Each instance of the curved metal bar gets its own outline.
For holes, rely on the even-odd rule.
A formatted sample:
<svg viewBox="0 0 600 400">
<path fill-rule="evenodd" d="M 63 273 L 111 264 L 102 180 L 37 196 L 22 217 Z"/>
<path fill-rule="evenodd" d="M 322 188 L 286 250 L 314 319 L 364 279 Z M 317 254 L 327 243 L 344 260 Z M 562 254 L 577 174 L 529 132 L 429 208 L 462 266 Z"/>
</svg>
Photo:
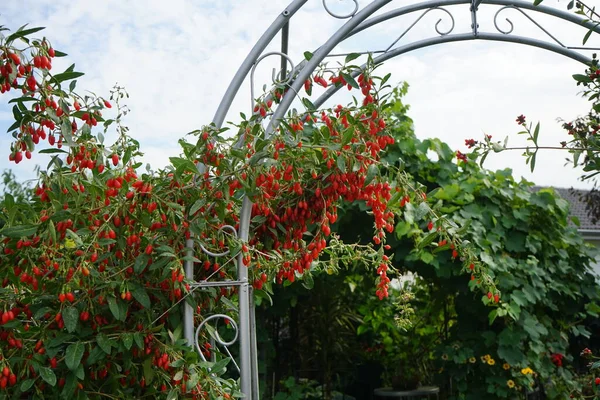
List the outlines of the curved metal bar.
<svg viewBox="0 0 600 400">
<path fill-rule="evenodd" d="M 452 32 L 455 26 L 455 21 L 453 16 L 447 9 L 440 7 L 435 7 L 428 9 L 419 16 L 418 19 L 413 22 L 394 42 L 390 44 L 390 46 L 384 50 L 384 53 L 388 51 L 412 29 L 425 15 L 434 10 L 439 10 L 443 11 L 450 17 L 452 24 L 449 30 L 445 31 L 440 31 L 438 27 L 442 19 L 438 19 L 435 25 L 435 30 L 439 35 L 444 36 Z"/>
<path fill-rule="evenodd" d="M 351 0 L 354 2 L 355 6 L 354 10 L 350 13 L 345 15 L 336 14 L 330 10 L 328 6 L 327 5 L 327 0 L 322 1 L 325 11 L 333 17 L 339 19 L 345 19 L 353 17 L 358 11 L 359 7 L 359 5 L 358 0 Z"/>
<path fill-rule="evenodd" d="M 428 47 L 445 43 L 475 40 L 481 40 L 505 42 L 515 43 L 527 45 L 543 49 L 557 53 L 587 65 L 591 65 L 592 59 L 570 49 L 556 45 L 555 44 L 538 40 L 514 35 L 508 36 L 503 34 L 491 33 L 481 33 L 477 36 L 472 35 L 472 33 L 460 33 L 462 34 L 447 35 L 423 40 L 400 47 L 374 58 L 374 63 L 380 63 L 409 52 Z M 320 97 L 313 102 L 316 108 L 320 107 L 342 87 L 330 86 Z M 362 65 L 360 70 L 356 70 L 351 74 L 356 78 L 366 66 Z"/>
<path fill-rule="evenodd" d="M 473 0 L 428 0 L 423 2 L 410 5 L 386 12 L 367 20 L 362 23 L 348 34 L 345 39 L 350 37 L 373 26 L 391 19 L 410 13 L 436 7 L 444 7 L 454 5 L 471 4 Z M 485 0 L 485 5 L 512 6 L 538 12 L 556 17 L 594 31 L 600 34 L 600 26 L 596 26 L 595 23 L 586 20 L 572 13 L 547 6 L 541 5 L 536 6 L 531 2 L 520 0 Z"/>
<path fill-rule="evenodd" d="M 227 255 L 231 252 L 228 248 L 225 252 L 219 253 L 214 253 L 208 250 L 201 244 L 200 243 L 200 247 L 203 252 L 208 255 L 212 257 L 222 257 Z M 224 225 L 218 229 L 218 232 L 221 232 L 225 230 L 229 230 L 232 234 L 233 236 L 237 238 L 237 232 L 235 228 L 233 226 L 229 225 Z"/>
<path fill-rule="evenodd" d="M 381 8 L 393 0 L 375 0 L 352 17 L 337 31 L 315 52 L 310 60 L 301 64 L 303 68 L 297 68 L 297 75 L 291 85 L 294 91 L 288 91 L 275 111 L 266 129 L 265 136 L 267 137 L 272 134 L 291 105 L 295 97 L 295 92 L 299 92 L 304 82 L 323 60 L 339 43 L 345 39 L 352 30 Z"/>
<path fill-rule="evenodd" d="M 251 69 L 250 78 L 251 102 L 251 109 L 254 109 L 254 103 L 255 99 L 254 94 L 254 74 L 257 67 L 260 62 L 267 57 L 276 55 L 285 58 L 289 62 L 291 66 L 291 70 L 290 74 L 286 77 L 284 76 L 286 75 L 284 69 L 280 70 L 278 74 L 275 74 L 275 69 L 273 69 L 272 74 L 272 81 L 273 85 L 288 85 L 292 81 L 294 74 L 295 67 L 292 59 L 286 54 L 282 52 L 270 52 L 265 54 L 258 58 Z M 281 79 L 279 78 L 283 76 L 285 78 Z"/>
<path fill-rule="evenodd" d="M 214 314 L 204 319 L 199 325 L 196 330 L 195 335 L 195 345 L 198 353 L 204 362 L 208 361 L 204 356 L 200 347 L 199 340 L 199 336 L 200 332 L 206 323 L 210 321 L 215 319 L 222 318 L 229 321 L 231 325 L 235 332 L 235 335 L 233 339 L 229 341 L 224 341 L 221 337 L 215 327 L 215 331 L 214 340 L 226 350 L 229 356 L 239 372 L 241 371 L 238 365 L 235 361 L 228 349 L 228 347 L 234 344 L 237 340 L 239 335 L 239 331 L 238 326 L 234 319 L 224 314 Z"/>
<path fill-rule="evenodd" d="M 217 128 L 221 128 L 229 109 L 244 80 L 250 71 L 256 60 L 276 35 L 289 20 L 308 0 L 293 0 L 288 6 L 275 20 L 256 43 L 243 61 L 223 96 L 212 121 Z"/>
<path fill-rule="evenodd" d="M 522 14 L 527 18 L 547 35 L 551 38 L 562 47 L 567 47 L 560 42 L 560 41 L 526 13 L 522 10 L 515 6 L 511 5 L 509 6 L 505 6 L 501 8 L 495 13 L 494 18 L 494 24 L 496 28 L 500 33 L 505 34 L 509 34 L 513 32 L 514 26 L 512 22 L 509 18 L 504 18 L 510 25 L 510 29 L 507 31 L 502 30 L 498 25 L 498 21 L 497 20 L 498 16 L 503 10 L 508 9 L 513 9 L 518 11 Z"/>
</svg>

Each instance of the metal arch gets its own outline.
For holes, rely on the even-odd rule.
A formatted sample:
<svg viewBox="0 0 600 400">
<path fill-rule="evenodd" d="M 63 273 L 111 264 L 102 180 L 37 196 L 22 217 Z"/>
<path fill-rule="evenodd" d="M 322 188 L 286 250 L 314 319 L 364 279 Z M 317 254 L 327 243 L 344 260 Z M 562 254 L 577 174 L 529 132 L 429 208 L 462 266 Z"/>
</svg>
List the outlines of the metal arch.
<svg viewBox="0 0 600 400">
<path fill-rule="evenodd" d="M 433 9 L 443 9 L 453 19 L 452 14 L 441 7 L 465 4 L 471 6 L 472 32 L 461 34 L 442 33 L 436 26 L 436 31 L 443 36 L 417 41 L 391 50 L 396 42 L 384 51 L 370 51 L 370 53 L 384 53 L 375 58 L 375 62 L 382 62 L 414 50 L 444 43 L 473 40 L 484 40 L 517 43 L 545 49 L 587 64 L 591 62 L 589 58 L 562 44 L 526 14 L 524 15 L 555 40 L 557 44 L 544 42 L 540 40 L 500 33 L 480 33 L 477 21 L 477 11 L 483 0 L 430 0 L 406 6 L 372 17 L 374 13 L 394 0 L 375 0 L 359 11 L 358 0 L 349 0 L 355 3 L 355 10 L 347 15 L 333 15 L 326 5 L 327 0 L 323 0 L 325 11 L 335 18 L 346 19 L 345 23 L 320 47 L 314 52 L 310 61 L 304 60 L 294 68 L 286 84 L 289 89 L 270 118 L 266 132 L 267 137 L 276 131 L 280 120 L 284 117 L 305 81 L 338 44 L 352 36 L 382 22 L 417 11 L 426 10 L 421 17 Z M 258 399 L 256 354 L 255 343 L 251 287 L 248 281 L 248 270 L 241 261 L 242 254 L 237 254 L 238 280 L 228 282 L 202 282 L 193 284 L 197 286 L 239 286 L 239 318 L 240 374 L 241 391 L 250 399 Z M 217 129 L 221 127 L 234 99 L 247 76 L 261 59 L 266 48 L 280 31 L 285 35 L 285 29 L 290 20 L 309 0 L 293 0 L 285 10 L 279 14 L 256 43 L 237 71 L 220 102 L 213 119 L 213 124 Z M 484 4 L 503 6 L 500 10 L 507 8 L 514 8 L 523 13 L 522 9 L 534 11 L 553 16 L 600 33 L 600 28 L 570 13 L 545 6 L 535 6 L 522 0 L 485 0 Z M 238 234 L 238 240 L 248 241 L 252 203 L 248 197 L 243 198 Z M 184 335 L 190 344 L 196 343 L 193 324 L 193 310 L 186 303 Z M 340 89 L 331 87 L 313 103 L 318 107 Z M 187 279 L 193 279 L 193 262 L 186 261 L 185 268 Z M 193 254 L 193 240 L 185 243 L 189 254 Z M 291 65 L 291 59 L 281 54 L 283 67 L 285 58 Z"/>
<path fill-rule="evenodd" d="M 471 4 L 472 0 L 428 0 L 422 2 L 395 9 L 369 19 L 362 23 L 345 38 L 346 39 L 356 34 L 373 26 L 391 19 L 414 12 L 436 7 L 442 7 L 456 5 Z M 487 5 L 510 6 L 542 13 L 564 20 L 594 31 L 600 34 L 600 27 L 591 21 L 587 21 L 580 17 L 572 13 L 542 5 L 534 6 L 532 3 L 521 0 L 486 0 L 483 4 Z"/>
<path fill-rule="evenodd" d="M 235 75 L 222 98 L 214 116 L 212 122 L 217 128 L 221 128 L 227 113 L 236 95 L 255 62 L 275 36 L 289 20 L 300 8 L 306 4 L 308 0 L 294 0 L 280 14 L 260 38 L 244 60 Z"/>
<path fill-rule="evenodd" d="M 543 49 L 557 53 L 587 65 L 592 64 L 592 59 L 581 54 L 573 50 L 550 43 L 525 37 L 493 33 L 480 33 L 476 37 L 470 33 L 466 33 L 442 36 L 423 40 L 400 47 L 388 52 L 374 58 L 374 63 L 380 63 L 412 51 L 440 44 L 455 42 L 478 40 L 505 42 L 527 45 Z M 343 87 L 339 86 L 330 86 L 320 97 L 313 102 L 316 108 L 320 107 L 337 92 Z M 361 71 L 356 71 L 351 74 L 356 77 Z"/>
</svg>

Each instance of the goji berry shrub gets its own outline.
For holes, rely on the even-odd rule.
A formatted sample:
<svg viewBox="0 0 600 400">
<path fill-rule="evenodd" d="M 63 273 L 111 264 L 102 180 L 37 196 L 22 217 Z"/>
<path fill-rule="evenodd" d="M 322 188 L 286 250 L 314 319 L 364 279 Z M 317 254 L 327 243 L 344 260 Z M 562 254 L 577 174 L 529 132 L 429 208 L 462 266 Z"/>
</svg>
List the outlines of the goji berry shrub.
<svg viewBox="0 0 600 400">
<path fill-rule="evenodd" d="M 49 168 L 41 173 L 32 200 L 20 203 L 7 193 L 3 202 L 0 259 L 0 367 L 0 398 L 193 398 L 220 399 L 238 395 L 235 379 L 225 378 L 226 357 L 214 364 L 202 361 L 181 336 L 183 300 L 194 306 L 196 323 L 216 311 L 235 309 L 236 291 L 228 288 L 192 291 L 182 269 L 185 261 L 195 262 L 194 280 L 236 278 L 236 256 L 241 252 L 258 295 L 268 296 L 274 284 L 289 284 L 300 278 L 309 284 L 311 271 L 362 261 L 378 276 L 377 296 L 386 297 L 391 267 L 386 238 L 405 208 L 411 208 L 410 218 L 423 221 L 424 233 L 418 245 L 447 249 L 464 261 L 466 271 L 473 274 L 472 287 L 482 288 L 486 304 L 500 301 L 491 281 L 464 243 L 454 236 L 459 228 L 435 213 L 411 178 L 402 172 L 380 176 L 378 165 L 381 151 L 394 140 L 388 135 L 382 110 L 387 107 L 386 78 L 376 78 L 371 64 L 354 80 L 352 58 L 327 81 L 321 71 L 313 79 L 322 85 L 335 84 L 358 90 L 360 98 L 353 105 L 317 110 L 306 100 L 307 112 L 289 114 L 272 137 L 268 139 L 261 123 L 286 91 L 277 86 L 260 98 L 252 116 L 239 123 L 234 137 L 210 125 L 181 139 L 182 155 L 171 158 L 171 165 L 156 172 L 141 172 L 139 143 L 130 136 L 122 120 L 129 110 L 121 103 L 128 95 L 117 87 L 108 98 L 76 94 L 76 79 L 82 75 L 72 67 L 56 75 L 52 70 L 52 59 L 66 55 L 53 49 L 49 39 L 29 39 L 40 28 L 21 29 L 11 34 L 4 28 L 5 36 L 0 37 L 0 92 L 8 94 L 16 122 L 8 129 L 14 138 L 9 159 L 20 165 L 30 159 L 35 149 L 52 156 Z M 341 202 L 362 202 L 374 218 L 374 233 L 371 245 L 343 244 L 331 232 Z M 232 232 L 238 229 L 240 208 L 245 195 L 253 202 L 249 240 L 241 243 Z M 115 143 L 104 142 L 109 128 L 117 131 Z M 190 255 L 185 241 L 194 240 L 196 252 Z M 311 79 L 305 85 L 310 93 Z"/>
</svg>

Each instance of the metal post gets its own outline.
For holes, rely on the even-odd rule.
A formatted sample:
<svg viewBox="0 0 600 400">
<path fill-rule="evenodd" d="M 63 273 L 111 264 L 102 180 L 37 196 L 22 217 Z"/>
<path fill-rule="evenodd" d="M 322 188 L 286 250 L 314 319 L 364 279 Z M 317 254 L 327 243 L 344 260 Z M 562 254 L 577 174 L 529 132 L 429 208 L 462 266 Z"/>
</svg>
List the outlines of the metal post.
<svg viewBox="0 0 600 400">
<path fill-rule="evenodd" d="M 189 305 L 186 300 L 183 305 L 184 309 L 184 337 L 187 341 L 188 345 L 193 346 L 195 342 L 194 327 L 194 310 L 190 304 Z M 189 280 L 193 280 L 194 276 L 193 271 L 194 264 L 191 260 L 189 261 L 185 261 L 184 267 L 186 278 Z M 187 247 L 186 255 L 190 257 L 194 256 L 194 243 L 192 239 L 186 240 L 186 249 Z"/>
<path fill-rule="evenodd" d="M 239 323 L 240 367 L 241 371 L 240 376 L 241 391 L 246 395 L 248 399 L 257 400 L 251 397 L 252 390 L 251 349 L 251 337 L 250 332 L 251 328 L 250 321 L 250 290 L 248 280 L 248 271 L 243 262 L 243 255 L 241 251 L 237 259 L 238 276 L 238 280 L 242 282 L 239 292 Z M 248 197 L 244 197 L 241 210 L 238 237 L 242 242 L 247 242 L 249 235 L 250 219 L 251 217 L 252 203 Z"/>
<path fill-rule="evenodd" d="M 253 372 L 252 377 L 252 399 L 259 399 L 259 389 L 260 391 L 259 383 L 258 360 L 257 338 L 256 331 L 256 316 L 254 300 L 253 294 L 253 290 L 250 286 L 250 323 L 251 345 L 252 355 L 251 353 L 252 363 L 252 368 Z"/>
</svg>

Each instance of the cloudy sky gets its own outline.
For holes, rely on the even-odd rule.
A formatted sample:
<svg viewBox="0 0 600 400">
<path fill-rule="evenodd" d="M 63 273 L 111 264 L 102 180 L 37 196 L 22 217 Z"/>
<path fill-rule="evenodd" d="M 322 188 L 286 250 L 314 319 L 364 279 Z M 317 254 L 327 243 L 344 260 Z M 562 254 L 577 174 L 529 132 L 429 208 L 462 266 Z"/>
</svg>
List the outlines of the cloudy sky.
<svg viewBox="0 0 600 400">
<path fill-rule="evenodd" d="M 86 75 L 78 80 L 78 88 L 106 95 L 115 83 L 125 86 L 130 95 L 128 105 L 132 111 L 126 121 L 133 135 L 141 142 L 146 161 L 154 167 L 162 166 L 179 153 L 177 138 L 211 121 L 218 104 L 237 68 L 260 35 L 287 4 L 289 0 L 169 0 L 127 1 L 3 0 L 0 9 L 0 23 L 14 30 L 24 24 L 47 27 L 44 33 L 56 48 L 70 55 L 53 63 L 53 71 L 59 71 L 72 63 Z M 573 119 L 590 109 L 570 75 L 584 71 L 583 65 L 566 57 L 531 47 L 506 43 L 470 41 L 421 49 L 393 59 L 384 65 L 382 73 L 392 72 L 392 82 L 406 81 L 411 85 L 407 100 L 418 137 L 439 137 L 457 150 L 465 151 L 464 138 L 480 139 L 484 133 L 499 139 L 509 136 L 509 145 L 518 146 L 524 143 L 514 119 L 524 113 L 530 121 L 541 121 L 541 145 L 555 146 L 567 139 L 556 118 Z M 485 167 L 492 169 L 511 167 L 515 173 L 541 185 L 586 187 L 590 184 L 578 181 L 581 172 L 564 165 L 567 154 L 560 151 L 544 151 L 539 155 L 536 171 L 531 175 L 520 152 L 506 152 L 489 157 Z M 290 57 L 300 62 L 304 51 L 317 48 L 345 23 L 326 14 L 321 0 L 310 0 L 293 18 L 290 25 Z M 335 52 L 345 52 L 386 49 L 421 13 L 417 13 L 396 19 L 359 34 L 338 46 Z M 445 31 L 451 28 L 451 21 L 441 10 L 435 10 L 424 17 L 396 46 L 437 35 L 433 27 L 440 17 L 439 30 Z M 580 46 L 586 30 L 542 15 L 535 19 L 567 46 Z M 498 22 L 501 29 L 509 29 L 508 17 L 514 24 L 514 34 L 552 41 L 516 10 L 501 11 Z M 0 140 L 0 169 L 12 167 L 21 179 L 33 177 L 33 167 L 40 158 L 14 166 L 7 161 L 10 138 L 5 134 Z M 250 82 L 246 80 L 226 119 L 235 121 L 240 112 L 250 112 Z M 468 5 L 447 7 L 456 20 L 453 34 L 470 31 L 470 14 Z M 493 17 L 498 8 L 484 2 L 479 11 L 480 31 L 496 32 Z M 256 91 L 270 80 L 271 69 L 279 65 L 279 59 L 269 58 L 257 68 Z M 12 122 L 6 97 L 0 97 L 0 130 L 4 132 Z M 353 9 L 352 0 L 326 0 L 333 10 L 343 12 Z M 543 4 L 565 10 L 568 1 L 546 0 Z M 380 11 L 386 11 L 409 4 L 395 0 Z M 267 51 L 278 50 L 280 40 L 277 36 Z M 358 0 L 361 10 L 371 0 Z M 338 97 L 334 102 L 346 102 L 348 98 Z M 592 37 L 591 45 L 600 46 Z"/>
</svg>

